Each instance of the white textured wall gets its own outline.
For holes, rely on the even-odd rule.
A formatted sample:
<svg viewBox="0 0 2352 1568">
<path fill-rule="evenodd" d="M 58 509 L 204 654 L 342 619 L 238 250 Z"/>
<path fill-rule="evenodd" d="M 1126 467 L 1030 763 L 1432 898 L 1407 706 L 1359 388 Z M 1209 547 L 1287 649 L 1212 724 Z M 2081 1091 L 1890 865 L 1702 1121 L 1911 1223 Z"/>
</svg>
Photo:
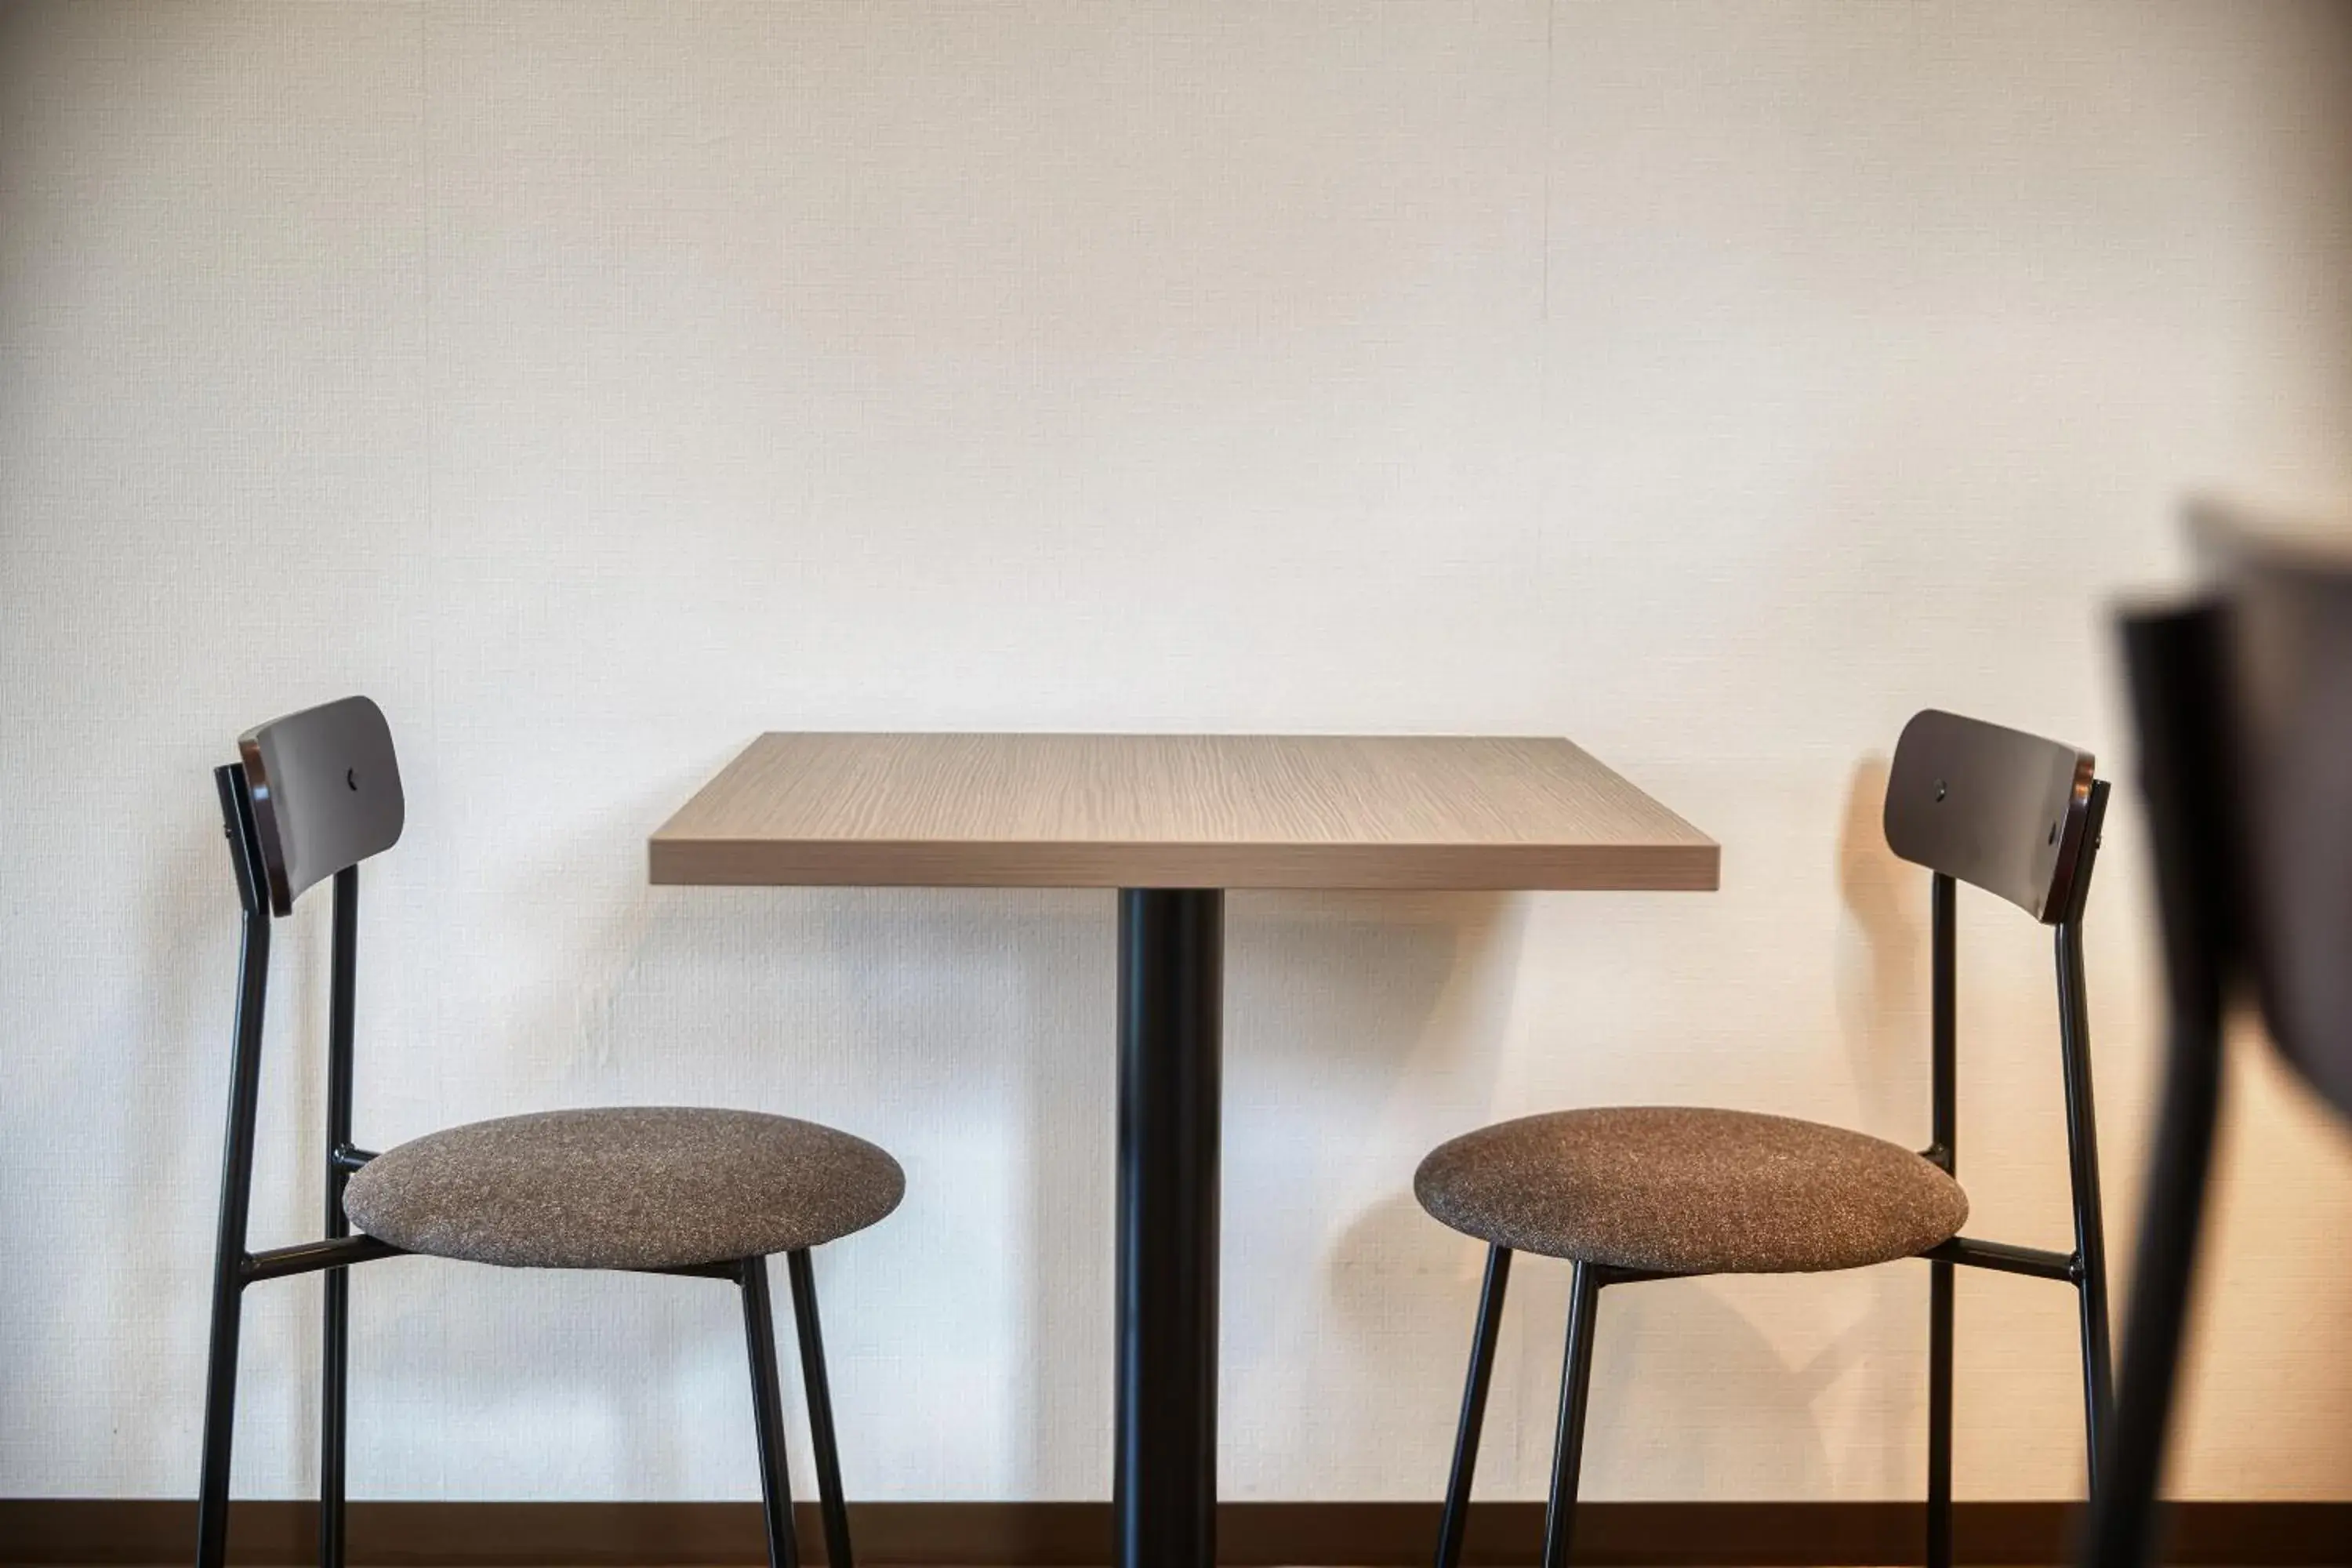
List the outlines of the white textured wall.
<svg viewBox="0 0 2352 1568">
<path fill-rule="evenodd" d="M 359 1124 L 371 1143 L 533 1106 L 693 1099 L 808 1113 L 882 1140 L 911 1176 L 900 1215 L 820 1258 L 852 1489 L 886 1498 L 1083 1498 L 1108 1489 L 1111 905 L 1108 896 L 648 890 L 643 836 L 756 731 L 792 727 L 1487 730 L 1570 733 L 1723 840 L 1717 897 L 1236 897 L 1231 911 L 1223 1484 L 1241 1499 L 1433 1496 L 1456 1401 L 1478 1252 L 1418 1214 L 1406 1183 L 1429 1144 L 1493 1116 L 1618 1099 L 1732 1102 L 1925 1139 L 1924 887 L 1876 845 L 1873 763 L 1914 707 L 1946 704 L 2077 740 L 2128 775 L 2104 606 L 2178 568 L 2172 507 L 2198 481 L 2326 496 L 2352 487 L 2352 17 L 2313 5 L 1365 6 L 68 6 L 0 16 L 0 1494 L 185 1494 L 192 1487 L 236 920 L 207 770 L 249 722 L 354 689 L 380 699 L 407 752 L 408 841 L 367 873 Z M 749 1414 L 731 1293 L 673 1279 L 530 1276 L 397 1261 L 358 1278 L 353 1478 L 362 1496 L 494 1498 L 749 1496 Z M 1666 1284 L 1609 1297 L 1589 1472 L 1594 1496 L 1912 1496 L 1923 1464 L 1924 1270 L 1907 1266 L 1835 1279 Z M 2352 1496 L 2352 1152 L 2249 1057 L 2184 1485 L 2209 1496 Z M 1984 899 L 1967 905 L 1963 1157 L 1982 1234 L 2063 1242 L 2063 1135 L 2044 941 Z M 1974 1275 L 1962 1284 L 1960 1488 L 1973 1497 L 2066 1496 L 2080 1477 L 2069 1294 Z M 2118 1228 L 2127 1230 L 2149 1085 L 2151 1004 L 2134 804 L 2120 796 L 2091 945 L 2098 1064 Z M 281 942 L 255 1239 L 314 1233 L 324 928 L 307 907 Z M 238 1487 L 288 1496 L 310 1484 L 315 1286 L 252 1298 Z M 1521 1270 L 1481 1483 L 1535 1496 L 1546 1466 L 1564 1271 Z"/>
</svg>

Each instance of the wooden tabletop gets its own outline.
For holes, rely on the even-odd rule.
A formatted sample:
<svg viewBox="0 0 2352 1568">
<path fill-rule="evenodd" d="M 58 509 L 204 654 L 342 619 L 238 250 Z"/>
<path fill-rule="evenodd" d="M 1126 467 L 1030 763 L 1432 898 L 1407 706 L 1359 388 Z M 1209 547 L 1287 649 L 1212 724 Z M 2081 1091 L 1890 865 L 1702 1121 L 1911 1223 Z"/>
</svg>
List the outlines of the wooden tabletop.
<svg viewBox="0 0 2352 1568">
<path fill-rule="evenodd" d="M 650 838 L 650 878 L 656 884 L 1461 889 L 1713 889 L 1719 851 L 1712 841 L 1578 747 L 1557 738 L 770 733 L 754 742 Z"/>
</svg>

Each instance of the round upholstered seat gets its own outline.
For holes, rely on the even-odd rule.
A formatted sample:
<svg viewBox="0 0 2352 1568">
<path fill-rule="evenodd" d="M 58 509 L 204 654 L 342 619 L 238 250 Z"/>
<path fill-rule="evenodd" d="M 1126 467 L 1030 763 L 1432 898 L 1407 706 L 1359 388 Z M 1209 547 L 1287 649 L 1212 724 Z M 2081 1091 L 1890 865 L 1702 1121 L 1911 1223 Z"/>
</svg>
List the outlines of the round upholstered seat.
<svg viewBox="0 0 2352 1568">
<path fill-rule="evenodd" d="M 344 1210 L 358 1230 L 409 1251 L 515 1267 L 647 1269 L 713 1263 L 811 1247 L 868 1226 L 895 1210 L 904 1193 L 904 1173 L 889 1153 L 855 1136 L 793 1118 L 730 1110 L 649 1107 L 554 1111 L 478 1122 L 439 1131 L 386 1151 L 354 1173 L 345 1191 Z"/>
<path fill-rule="evenodd" d="M 1966 1221 L 1969 1202 L 1957 1182 L 1928 1161 L 1891 1142 L 1835 1127 L 1775 1116 L 1699 1108 L 1634 1107 L 1579 1110 L 1531 1116 L 1480 1129 L 1440 1146 L 1415 1173 L 1415 1194 L 1430 1214 L 1458 1231 L 1516 1250 L 1658 1273 L 1798 1272 L 1853 1268 L 1915 1255 L 1951 1238 Z"/>
</svg>

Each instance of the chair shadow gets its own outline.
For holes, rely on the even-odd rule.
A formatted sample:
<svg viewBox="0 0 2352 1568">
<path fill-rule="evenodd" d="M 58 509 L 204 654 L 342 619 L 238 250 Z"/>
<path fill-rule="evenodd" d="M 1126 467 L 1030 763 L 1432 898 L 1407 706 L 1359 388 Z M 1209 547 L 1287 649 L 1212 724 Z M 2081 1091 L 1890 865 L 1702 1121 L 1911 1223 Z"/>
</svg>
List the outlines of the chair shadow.
<svg viewBox="0 0 2352 1568">
<path fill-rule="evenodd" d="M 1753 1468 L 1759 1446 L 1773 1454 L 1768 1485 L 1778 1496 L 1820 1496 L 1832 1484 L 1832 1444 L 1819 1416 L 1791 1425 L 1790 1408 L 1810 1413 L 1825 1401 L 1854 1394 L 1850 1380 L 1874 1332 L 1880 1298 L 1889 1282 L 1842 1276 L 1849 1324 L 1793 1363 L 1758 1325 L 1755 1298 L 1821 1287 L 1817 1279 L 1724 1278 L 1646 1282 L 1604 1291 L 1595 1349 L 1580 1493 L 1589 1498 L 1701 1498 L 1725 1469 Z M 1403 1194 L 1365 1210 L 1334 1250 L 1360 1261 L 1332 1272 L 1332 1319 L 1347 1329 L 1357 1357 L 1340 1384 L 1379 1388 L 1412 1419 L 1392 1424 L 1385 1436 L 1365 1422 L 1339 1420 L 1324 1435 L 1338 1458 L 1366 1465 L 1376 1458 L 1425 1479 L 1416 1491 L 1432 1499 L 1443 1493 L 1453 1447 L 1486 1247 L 1443 1227 Z M 1568 1266 L 1536 1255 L 1515 1257 L 1476 1470 L 1475 1497 L 1540 1499 L 1549 1493 L 1563 1358 Z M 1395 1426 L 1412 1434 L 1406 1456 L 1396 1452 Z M 1691 1365 L 1703 1361 L 1707 1376 L 1695 1380 Z"/>
<path fill-rule="evenodd" d="M 1331 1331 L 1330 1300 L 1377 1297 L 1390 1281 L 1433 1267 L 1428 1237 L 1401 1226 L 1367 1237 L 1347 1215 L 1408 1205 L 1410 1173 L 1429 1146 L 1461 1129 L 1459 1105 L 1492 1102 L 1525 935 L 1528 900 L 1490 894 L 1285 894 L 1237 899 L 1230 923 L 1226 1184 L 1228 1193 L 1223 1258 L 1227 1283 L 1221 1388 L 1226 1453 L 1280 1455 L 1288 1487 L 1246 1469 L 1225 1478 L 1228 1496 L 1294 1495 L 1318 1473 L 1364 1474 L 1349 1461 L 1424 1370 L 1418 1357 L 1393 1355 L 1394 1341 L 1363 1351 Z M 1345 1140 L 1300 1135 L 1338 1124 L 1349 1128 Z M 1392 1332 L 1413 1326 L 1410 1310 L 1386 1320 Z"/>
<path fill-rule="evenodd" d="M 1930 1068 L 1923 969 L 1927 936 L 1923 918 L 1925 873 L 1895 856 L 1885 843 L 1881 819 L 1888 773 L 1887 759 L 1874 754 L 1857 762 L 1852 774 L 1837 846 L 1839 890 L 1847 919 L 1837 935 L 1837 1005 L 1844 1048 L 1867 1123 L 1872 1128 L 1918 1127 L 1924 1145 Z"/>
</svg>

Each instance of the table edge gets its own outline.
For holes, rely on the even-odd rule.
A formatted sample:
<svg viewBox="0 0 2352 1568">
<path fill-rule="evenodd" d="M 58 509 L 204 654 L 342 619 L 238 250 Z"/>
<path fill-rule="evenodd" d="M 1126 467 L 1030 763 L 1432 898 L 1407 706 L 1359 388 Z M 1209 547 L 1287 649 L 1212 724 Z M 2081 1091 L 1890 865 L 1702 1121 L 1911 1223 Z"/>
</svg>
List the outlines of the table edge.
<svg viewBox="0 0 2352 1568">
<path fill-rule="evenodd" d="M 1634 844 L 1401 845 L 965 841 L 799 840 L 666 837 L 657 833 L 648 842 L 648 881 L 658 886 L 926 887 L 938 888 L 1106 888 L 1138 887 L 1449 891 L 1713 891 L 1720 887 L 1720 847 L 1700 835 L 1688 841 Z"/>
</svg>

